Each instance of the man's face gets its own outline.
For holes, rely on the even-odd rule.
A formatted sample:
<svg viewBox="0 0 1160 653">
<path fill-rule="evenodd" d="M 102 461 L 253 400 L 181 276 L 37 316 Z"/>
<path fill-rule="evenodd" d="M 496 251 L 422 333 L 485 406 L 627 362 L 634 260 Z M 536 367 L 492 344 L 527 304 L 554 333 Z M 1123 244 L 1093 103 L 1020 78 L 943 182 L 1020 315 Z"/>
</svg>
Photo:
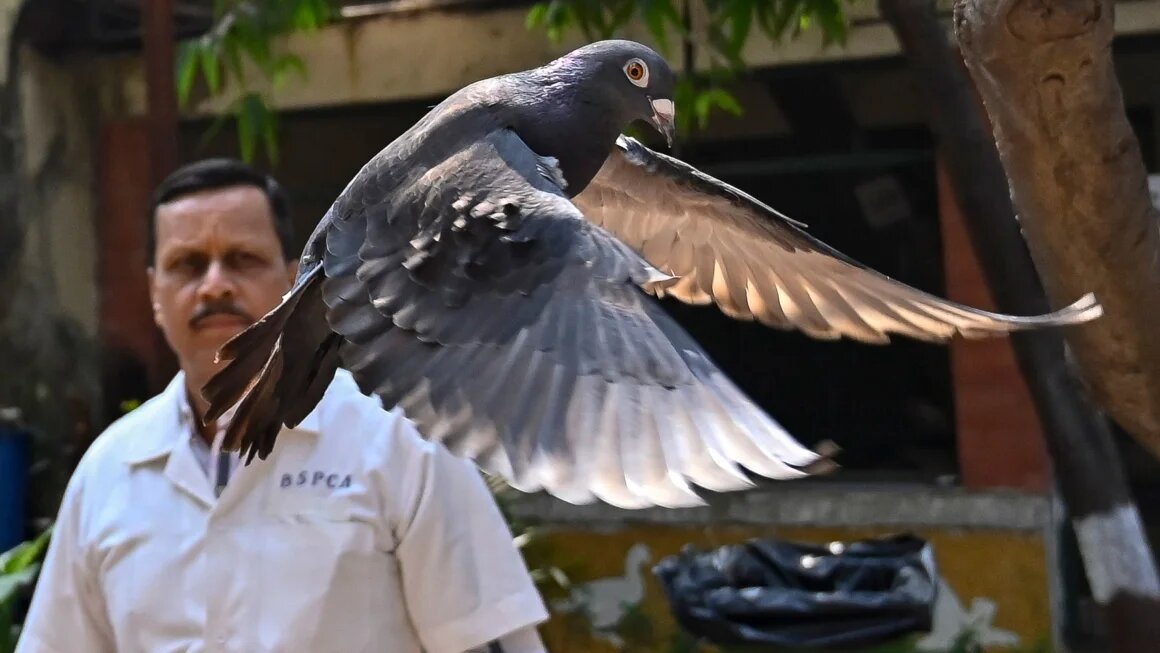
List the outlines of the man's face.
<svg viewBox="0 0 1160 653">
<path fill-rule="evenodd" d="M 159 207 L 156 213 L 156 251 L 149 277 L 155 319 L 189 378 L 200 384 L 208 380 L 217 367 L 213 361 L 219 347 L 277 305 L 292 283 L 297 262 L 285 260 L 268 200 L 262 191 L 246 184 L 185 195 Z"/>
</svg>

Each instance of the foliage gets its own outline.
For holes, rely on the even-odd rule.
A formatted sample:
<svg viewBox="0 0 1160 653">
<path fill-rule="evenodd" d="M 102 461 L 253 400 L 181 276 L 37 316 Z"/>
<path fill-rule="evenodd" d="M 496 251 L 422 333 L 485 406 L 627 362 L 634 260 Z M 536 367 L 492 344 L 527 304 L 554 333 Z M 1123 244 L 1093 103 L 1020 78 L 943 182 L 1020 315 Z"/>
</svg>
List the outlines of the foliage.
<svg viewBox="0 0 1160 653">
<path fill-rule="evenodd" d="M 273 45 L 275 39 L 297 32 L 315 31 L 335 20 L 339 15 L 335 0 L 214 0 L 214 26 L 200 37 L 183 42 L 179 47 L 176 65 L 176 82 L 179 105 L 187 106 L 199 78 L 210 95 L 217 95 L 225 89 L 226 80 L 232 77 L 239 89 L 238 96 L 204 137 L 211 138 L 220 128 L 223 121 L 232 116 L 236 122 L 242 159 L 253 161 L 258 143 L 264 146 L 268 158 L 275 162 L 278 157 L 278 117 L 264 94 L 250 89 L 247 66 L 252 67 L 276 89 L 280 88 L 295 76 L 306 78 L 306 64 L 294 53 L 276 51 Z"/>
<path fill-rule="evenodd" d="M 690 30 L 690 0 L 543 0 L 531 7 L 527 16 L 528 29 L 543 29 L 551 40 L 559 42 L 568 30 L 577 29 L 589 40 L 615 37 L 634 20 L 642 22 L 663 53 L 682 71 L 675 99 L 679 115 L 693 115 L 696 128 L 705 128 L 714 109 L 741 116 L 743 107 L 727 86 L 745 72 L 744 49 L 754 34 L 779 42 L 814 26 L 820 27 L 824 45 L 845 44 L 848 28 L 842 0 L 699 0 L 698 15 L 705 16 L 704 24 Z M 252 162 L 261 146 L 270 162 L 278 159 L 278 117 L 265 93 L 251 89 L 246 66 L 252 67 L 277 90 L 296 77 L 305 78 L 308 69 L 302 59 L 293 53 L 275 50 L 273 41 L 293 33 L 317 30 L 339 19 L 337 0 L 214 0 L 214 25 L 206 34 L 182 43 L 178 51 L 176 81 L 179 104 L 187 107 L 199 82 L 211 97 L 225 91 L 228 79 L 235 81 L 239 91 L 227 110 L 203 136 L 210 140 L 230 116 L 235 120 L 242 159 Z M 708 70 L 692 70 L 693 52 L 708 55 Z M 679 121 L 678 128 L 683 135 L 690 131 L 689 121 Z"/>
<path fill-rule="evenodd" d="M 511 504 L 520 493 L 511 487 L 499 476 L 484 475 L 489 487 L 514 537 L 515 543 L 520 550 L 525 562 L 534 581 L 546 601 L 565 597 L 571 588 L 568 568 L 560 564 L 551 546 L 542 538 L 540 529 L 533 524 L 515 517 L 511 510 Z"/>
<path fill-rule="evenodd" d="M 741 116 L 742 106 L 727 89 L 728 84 L 744 73 L 747 67 L 743 57 L 746 45 L 756 33 L 780 44 L 786 37 L 796 37 L 815 24 L 820 28 L 824 46 L 845 43 L 849 28 L 841 0 L 700 0 L 697 14 L 706 17 L 693 28 L 691 0 L 544 0 L 531 7 L 527 20 L 528 28 L 542 28 L 553 41 L 560 41 L 569 29 L 578 29 L 588 41 L 617 37 L 631 23 L 638 21 L 645 26 L 661 52 L 671 61 L 676 62 L 672 36 L 681 44 L 681 76 L 675 100 L 678 115 L 693 115 L 698 128 L 705 128 L 713 110 L 718 109 Z M 707 55 L 710 66 L 706 71 L 694 70 L 691 58 L 694 51 Z M 689 126 L 683 122 L 678 125 L 682 133 L 688 133 Z"/>
<path fill-rule="evenodd" d="M 21 543 L 12 549 L 0 555 L 0 653 L 8 653 L 15 650 L 20 627 L 14 623 L 14 608 L 17 600 L 25 589 L 33 584 L 39 571 L 51 534 L 51 527 L 32 540 Z"/>
</svg>

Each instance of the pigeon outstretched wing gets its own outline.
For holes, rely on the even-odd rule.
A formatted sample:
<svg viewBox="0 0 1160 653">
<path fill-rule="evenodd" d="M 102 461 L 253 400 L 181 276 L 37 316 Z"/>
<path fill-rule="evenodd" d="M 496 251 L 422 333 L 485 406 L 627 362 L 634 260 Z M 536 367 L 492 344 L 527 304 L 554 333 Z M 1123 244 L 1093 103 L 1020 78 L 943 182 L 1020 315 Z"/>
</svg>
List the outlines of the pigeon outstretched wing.
<svg viewBox="0 0 1160 653">
<path fill-rule="evenodd" d="M 928 294 L 863 266 L 809 235 L 795 222 L 747 194 L 676 159 L 649 149 L 632 138 L 621 136 L 595 179 L 573 200 L 585 216 L 637 250 L 656 268 L 680 280 L 657 290 L 690 304 L 715 304 L 727 315 L 785 329 L 797 329 L 818 339 L 850 338 L 869 343 L 886 343 L 893 332 L 926 341 L 944 342 L 952 337 L 979 338 L 1026 329 L 1081 323 L 1099 316 L 1103 310 L 1090 293 L 1069 306 L 1050 314 L 1026 317 L 999 314 L 968 307 Z"/>
<path fill-rule="evenodd" d="M 677 77 L 659 54 L 635 42 L 612 39 L 584 46 L 539 68 L 478 81 L 450 96 L 362 167 L 308 239 L 294 286 L 280 304 L 219 350 L 223 368 L 203 389 L 207 423 L 233 410 L 222 447 L 265 459 L 283 426 L 294 426 L 318 404 L 341 362 L 351 370 L 363 392 L 406 410 L 427 436 L 526 490 L 541 489 L 577 504 L 598 499 L 623 507 L 700 504 L 694 485 L 724 492 L 750 484 L 746 470 L 773 478 L 796 478 L 830 464 L 825 455 L 802 447 L 731 382 L 649 294 L 718 305 L 726 314 L 824 338 L 846 337 L 884 343 L 891 333 L 937 341 L 1088 321 L 1102 312 L 1091 295 L 1054 314 L 1029 317 L 1006 316 L 954 304 L 897 282 L 846 258 L 757 200 L 690 167 L 617 134 L 634 121 L 646 121 L 668 135 Z"/>
<path fill-rule="evenodd" d="M 498 129 L 465 144 L 437 164 L 419 171 L 388 194 L 362 188 L 357 196 L 382 198 L 379 203 L 348 205 L 332 218 L 327 235 L 322 294 L 331 328 L 343 337 L 342 356 L 364 393 L 377 395 L 386 406 L 401 406 L 425 436 L 507 478 L 524 491 L 542 489 L 576 504 L 599 499 L 621 507 L 694 505 L 702 502 L 691 485 L 725 492 L 751 484 L 741 467 L 771 478 L 794 478 L 826 460 L 798 443 L 739 390 L 643 288 L 656 292 L 674 280 L 650 266 L 636 252 L 588 221 L 564 195 L 552 161 L 535 155 L 513 131 Z"/>
</svg>

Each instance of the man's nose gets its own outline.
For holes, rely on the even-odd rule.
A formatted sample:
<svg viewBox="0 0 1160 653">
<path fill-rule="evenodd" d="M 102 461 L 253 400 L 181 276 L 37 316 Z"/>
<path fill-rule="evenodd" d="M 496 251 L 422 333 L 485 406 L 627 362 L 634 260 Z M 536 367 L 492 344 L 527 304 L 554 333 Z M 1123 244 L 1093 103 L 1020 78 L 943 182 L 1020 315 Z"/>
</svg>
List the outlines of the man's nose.
<svg viewBox="0 0 1160 653">
<path fill-rule="evenodd" d="M 207 267 L 199 288 L 200 294 L 206 298 L 219 298 L 232 296 L 235 291 L 235 282 L 229 270 L 219 261 L 211 261 Z"/>
</svg>

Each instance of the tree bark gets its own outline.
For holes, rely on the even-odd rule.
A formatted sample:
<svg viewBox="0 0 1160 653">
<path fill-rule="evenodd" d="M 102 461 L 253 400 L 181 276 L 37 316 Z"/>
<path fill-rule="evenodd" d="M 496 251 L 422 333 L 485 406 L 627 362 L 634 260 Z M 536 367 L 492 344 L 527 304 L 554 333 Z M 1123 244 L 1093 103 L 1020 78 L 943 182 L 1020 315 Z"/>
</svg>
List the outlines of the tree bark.
<svg viewBox="0 0 1160 653">
<path fill-rule="evenodd" d="M 1160 650 L 1160 580 L 1107 422 L 1085 396 L 1066 358 L 1064 338 L 1059 330 L 1015 334 L 1012 340 L 1018 364 L 1030 390 L 1044 428 L 1057 482 L 1078 538 L 1085 569 L 1117 653 Z M 935 11 L 933 0 L 879 0 L 880 11 L 893 28 L 922 90 L 929 116 L 972 242 L 998 307 L 1002 312 L 1036 314 L 1051 310 L 1041 280 L 1023 239 L 1008 191 L 1008 183 L 990 130 L 960 56 L 951 45 Z"/>
<path fill-rule="evenodd" d="M 1106 310 L 1103 318 L 1068 332 L 1068 340 L 1098 403 L 1156 457 L 1160 457 L 1160 216 L 1151 203 L 1138 143 L 1127 120 L 1110 50 L 1114 32 L 1112 0 L 955 0 L 955 28 L 966 63 L 993 124 L 994 136 L 1030 251 L 1054 303 L 1061 304 L 1092 290 Z"/>
</svg>

